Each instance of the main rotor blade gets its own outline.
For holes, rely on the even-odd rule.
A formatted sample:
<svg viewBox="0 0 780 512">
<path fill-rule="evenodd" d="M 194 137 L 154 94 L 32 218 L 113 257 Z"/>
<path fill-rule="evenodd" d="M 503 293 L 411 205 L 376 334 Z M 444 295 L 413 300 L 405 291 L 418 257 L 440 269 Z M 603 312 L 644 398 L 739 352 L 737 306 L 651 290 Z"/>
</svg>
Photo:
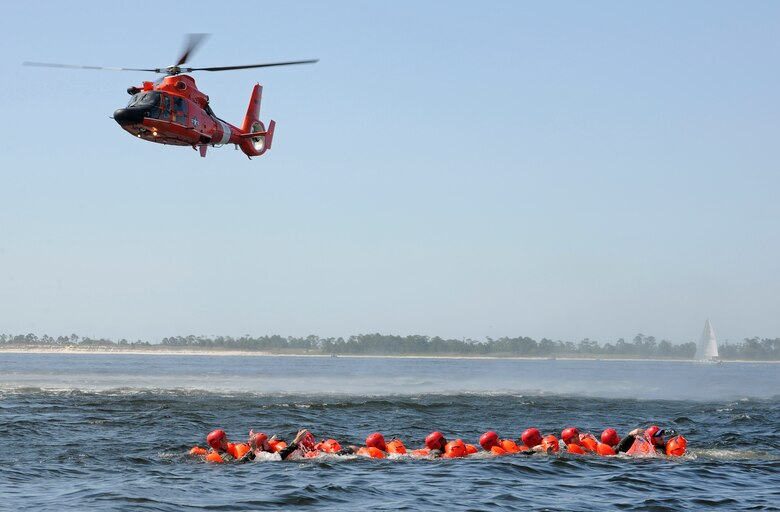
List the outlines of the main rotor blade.
<svg viewBox="0 0 780 512">
<path fill-rule="evenodd" d="M 302 64 L 314 63 L 318 62 L 319 59 L 295 61 L 262 64 L 250 65 L 228 66 L 215 67 L 195 68 L 182 68 L 182 72 L 201 71 L 220 71 L 244 69 L 255 68 L 278 66 Z"/>
<path fill-rule="evenodd" d="M 176 64 L 176 66 L 180 66 L 189 60 L 200 45 L 208 36 L 208 34 L 202 33 L 195 33 L 191 34 L 188 34 L 184 49 L 181 55 Z"/>
<path fill-rule="evenodd" d="M 122 71 L 131 71 L 154 72 L 161 72 L 160 69 L 144 69 L 134 68 L 112 67 L 90 66 L 53 63 L 31 62 L 28 61 L 21 63 L 26 66 L 41 67 L 51 67 L 58 68 L 79 69 L 101 70 Z"/>
</svg>

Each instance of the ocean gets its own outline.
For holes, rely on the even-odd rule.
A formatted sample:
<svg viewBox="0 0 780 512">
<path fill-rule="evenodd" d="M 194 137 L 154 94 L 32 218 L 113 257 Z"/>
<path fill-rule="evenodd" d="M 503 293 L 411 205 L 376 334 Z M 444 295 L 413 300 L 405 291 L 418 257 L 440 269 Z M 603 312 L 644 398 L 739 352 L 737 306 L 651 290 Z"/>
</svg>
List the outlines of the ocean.
<svg viewBox="0 0 780 512">
<path fill-rule="evenodd" d="M 684 510 L 780 510 L 780 365 L 749 363 L 700 364 L 689 362 L 428 358 L 394 358 L 32 353 L 0 353 L 0 435 L 4 441 L 0 457 L 0 510 L 259 510 L 285 508 L 296 510 Z M 319 438 L 335 438 L 343 444 L 364 444 L 366 436 L 376 431 L 399 438 L 410 448 L 422 447 L 425 436 L 433 430 L 476 444 L 483 431 L 495 430 L 503 437 L 517 438 L 529 426 L 557 435 L 569 425 L 596 434 L 611 426 L 622 435 L 634 428 L 653 424 L 676 430 L 688 439 L 689 454 L 680 458 L 639 459 L 562 454 L 427 460 L 335 456 L 299 461 L 208 464 L 187 455 L 193 445 L 205 446 L 205 435 L 221 427 L 231 440 L 244 441 L 250 428 L 290 439 L 300 427 L 307 427 Z"/>
</svg>

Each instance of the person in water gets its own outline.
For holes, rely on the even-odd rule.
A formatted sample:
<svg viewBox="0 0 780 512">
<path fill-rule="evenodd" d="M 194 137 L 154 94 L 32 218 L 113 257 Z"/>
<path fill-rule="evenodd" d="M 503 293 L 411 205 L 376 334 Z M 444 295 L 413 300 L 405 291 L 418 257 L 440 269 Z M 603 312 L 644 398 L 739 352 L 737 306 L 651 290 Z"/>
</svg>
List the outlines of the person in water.
<svg viewBox="0 0 780 512">
<path fill-rule="evenodd" d="M 308 452 L 314 450 L 315 444 L 314 436 L 306 429 L 301 429 L 297 434 L 293 441 L 277 452 L 283 460 L 303 457 Z M 245 462 L 254 460 L 262 453 L 267 452 L 272 453 L 273 449 L 266 434 L 250 432 L 250 438 L 249 449 L 238 461 Z"/>
<path fill-rule="evenodd" d="M 510 439 L 500 439 L 496 432 L 492 431 L 488 431 L 481 436 L 479 442 L 480 445 L 485 451 L 490 452 L 496 455 L 502 455 L 508 453 L 526 452 L 528 447 L 522 446 L 518 446 L 516 442 Z"/>
<path fill-rule="evenodd" d="M 207 435 L 207 444 L 211 447 L 211 451 L 206 456 L 206 460 L 212 462 L 228 462 L 240 459 L 249 451 L 249 446 L 242 443 L 229 443 L 225 431 L 218 428 Z"/>
<path fill-rule="evenodd" d="M 630 455 L 641 454 L 654 455 L 659 451 L 664 454 L 665 446 L 665 442 L 664 438 L 666 431 L 657 426 L 652 426 L 646 429 L 638 428 L 631 431 L 620 441 L 615 450 L 617 452 L 624 452 Z"/>
</svg>

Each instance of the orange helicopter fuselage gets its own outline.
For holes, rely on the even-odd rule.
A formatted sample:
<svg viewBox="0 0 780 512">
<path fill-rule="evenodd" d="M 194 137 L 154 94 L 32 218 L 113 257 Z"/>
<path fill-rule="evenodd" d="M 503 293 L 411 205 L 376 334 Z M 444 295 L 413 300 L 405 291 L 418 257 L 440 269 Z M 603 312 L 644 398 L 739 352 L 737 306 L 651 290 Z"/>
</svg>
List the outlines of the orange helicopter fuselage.
<svg viewBox="0 0 780 512">
<path fill-rule="evenodd" d="M 132 96 L 127 107 L 116 110 L 113 117 L 122 128 L 136 137 L 155 143 L 192 147 L 200 150 L 201 155 L 205 156 L 207 147 L 234 144 L 250 157 L 261 155 L 271 147 L 275 122 L 271 121 L 267 130 L 259 118 L 262 88 L 258 83 L 254 87 L 244 121 L 240 128 L 218 118 L 209 107 L 209 97 L 197 89 L 194 79 L 187 75 L 166 76 L 161 83 L 144 82 L 142 88 L 132 87 L 127 90 Z"/>
</svg>

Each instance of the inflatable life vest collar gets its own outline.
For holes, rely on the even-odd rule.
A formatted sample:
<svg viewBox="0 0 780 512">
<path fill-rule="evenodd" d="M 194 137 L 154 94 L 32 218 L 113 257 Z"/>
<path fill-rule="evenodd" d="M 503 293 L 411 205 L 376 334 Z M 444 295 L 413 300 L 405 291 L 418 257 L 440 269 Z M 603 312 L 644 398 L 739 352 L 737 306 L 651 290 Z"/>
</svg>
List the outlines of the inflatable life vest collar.
<svg viewBox="0 0 780 512">
<path fill-rule="evenodd" d="M 573 453 L 580 454 L 584 454 L 586 453 L 584 449 L 579 445 L 577 444 L 571 443 L 567 445 L 568 452 Z"/>
</svg>

